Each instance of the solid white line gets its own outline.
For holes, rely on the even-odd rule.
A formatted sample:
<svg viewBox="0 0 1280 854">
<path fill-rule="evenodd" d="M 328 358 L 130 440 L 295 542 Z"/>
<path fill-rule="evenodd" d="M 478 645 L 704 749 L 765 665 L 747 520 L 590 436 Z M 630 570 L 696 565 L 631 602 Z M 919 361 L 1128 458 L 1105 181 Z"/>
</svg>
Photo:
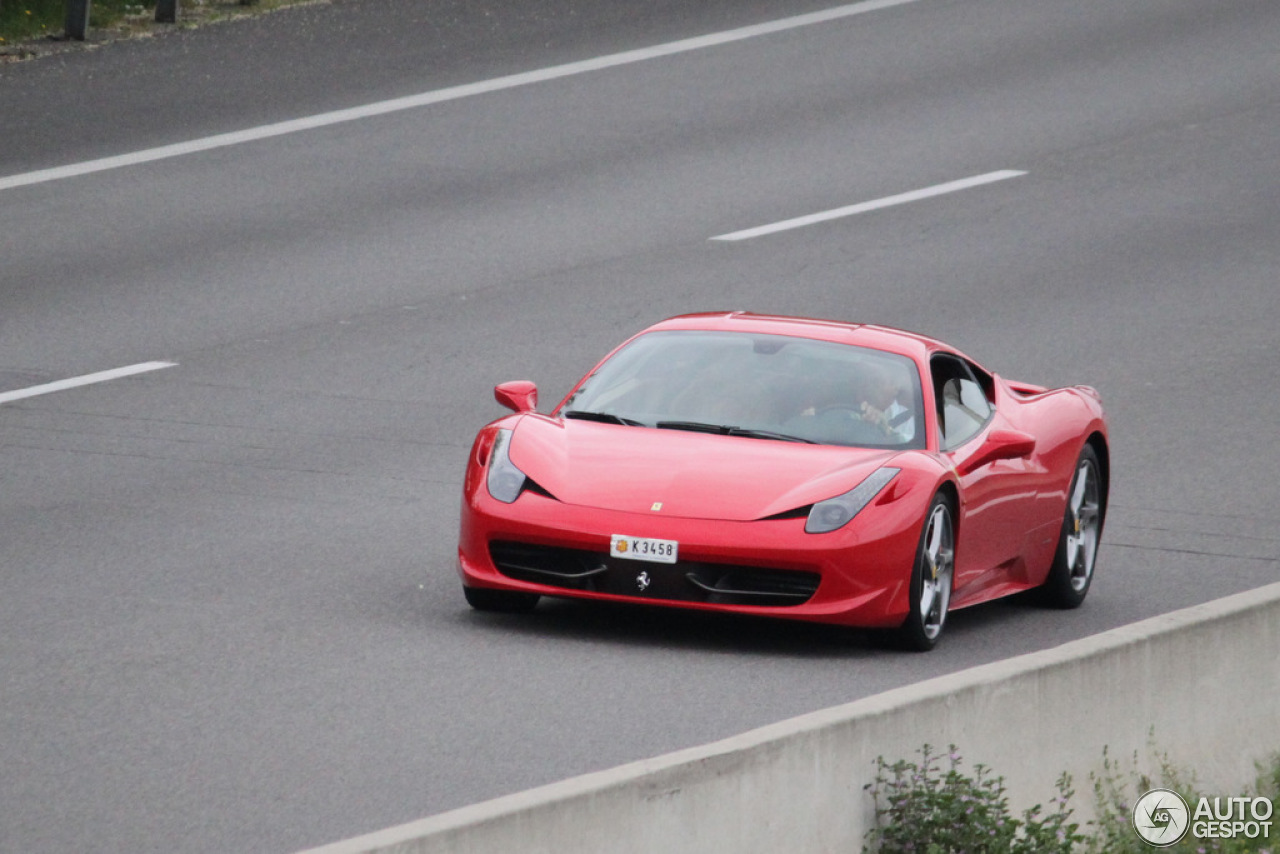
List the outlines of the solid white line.
<svg viewBox="0 0 1280 854">
<path fill-rule="evenodd" d="M 0 178 L 0 190 L 58 180 L 170 158 L 417 108 L 439 103 L 712 47 L 915 2 L 920 0 L 867 0 L 830 9 L 751 26 L 537 70 L 361 106 L 111 157 Z"/>
<path fill-rule="evenodd" d="M 955 192 L 990 183 L 1024 175 L 1022 171 L 1002 170 L 853 205 L 709 238 L 720 241 L 739 241 L 802 227 L 813 224 Z"/>
<path fill-rule="evenodd" d="M 23 389 L 0 393 L 0 404 L 69 389 L 103 382 L 175 366 L 175 362 L 152 361 L 48 383 Z"/>
</svg>

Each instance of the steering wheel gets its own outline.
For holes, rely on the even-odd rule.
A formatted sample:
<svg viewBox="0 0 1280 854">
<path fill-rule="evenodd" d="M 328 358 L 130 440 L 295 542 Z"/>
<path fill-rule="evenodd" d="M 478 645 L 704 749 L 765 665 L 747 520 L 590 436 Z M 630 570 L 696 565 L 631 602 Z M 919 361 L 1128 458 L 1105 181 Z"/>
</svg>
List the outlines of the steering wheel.
<svg viewBox="0 0 1280 854">
<path fill-rule="evenodd" d="M 838 403 L 825 406 L 818 409 L 814 412 L 814 417 L 821 417 L 830 413 L 836 413 L 843 412 L 847 413 L 852 417 L 859 420 L 864 420 L 861 409 L 850 404 L 842 403 Z"/>
</svg>

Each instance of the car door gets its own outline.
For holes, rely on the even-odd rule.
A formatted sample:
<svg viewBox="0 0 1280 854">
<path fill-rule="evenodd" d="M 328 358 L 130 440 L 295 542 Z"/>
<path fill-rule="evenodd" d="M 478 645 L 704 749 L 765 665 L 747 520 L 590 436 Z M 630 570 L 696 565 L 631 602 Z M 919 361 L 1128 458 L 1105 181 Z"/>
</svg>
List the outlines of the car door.
<svg viewBox="0 0 1280 854">
<path fill-rule="evenodd" d="M 974 364 L 956 356 L 945 354 L 935 356 L 931 362 L 941 450 L 959 477 L 960 493 L 959 523 L 957 534 L 954 590 L 956 606 L 981 599 L 988 592 L 1020 573 L 1020 561 L 1035 497 L 1027 469 L 1034 442 L 1029 436 L 1014 431 L 993 404 L 993 379 Z"/>
</svg>

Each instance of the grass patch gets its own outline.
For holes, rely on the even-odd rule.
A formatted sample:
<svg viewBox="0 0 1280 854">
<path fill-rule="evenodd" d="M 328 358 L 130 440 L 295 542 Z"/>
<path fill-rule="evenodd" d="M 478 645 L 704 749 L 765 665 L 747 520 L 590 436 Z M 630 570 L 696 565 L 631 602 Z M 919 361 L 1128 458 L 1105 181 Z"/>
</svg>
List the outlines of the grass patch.
<svg viewBox="0 0 1280 854">
<path fill-rule="evenodd" d="M 0 0 L 0 43 L 12 43 L 62 33 L 64 21 L 64 7 L 61 0 Z"/>
<path fill-rule="evenodd" d="M 60 37 L 64 32 L 66 9 L 64 0 L 0 0 L 0 39 L 5 43 L 13 43 L 48 37 Z M 133 23 L 130 19 L 137 19 L 138 24 L 154 19 L 154 4 L 149 6 L 130 0 L 91 0 L 89 25 L 91 29 L 115 30 Z"/>
<path fill-rule="evenodd" d="M 0 58 L 26 58 L 39 54 L 41 44 L 64 39 L 66 19 L 66 0 L 0 0 Z M 96 43 L 150 35 L 175 25 L 155 24 L 155 2 L 143 3 L 136 0 L 91 0 L 88 41 Z M 316 0 L 193 0 L 179 0 L 178 27 L 187 27 L 245 16 Z"/>
</svg>

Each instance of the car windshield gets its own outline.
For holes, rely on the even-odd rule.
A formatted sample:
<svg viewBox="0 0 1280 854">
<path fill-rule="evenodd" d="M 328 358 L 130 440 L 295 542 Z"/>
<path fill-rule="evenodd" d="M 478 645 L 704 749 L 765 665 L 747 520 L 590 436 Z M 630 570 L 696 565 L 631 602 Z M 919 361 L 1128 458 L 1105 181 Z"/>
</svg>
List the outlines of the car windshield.
<svg viewBox="0 0 1280 854">
<path fill-rule="evenodd" d="M 621 349 L 590 375 L 558 411 L 561 417 L 627 425 L 859 447 L 907 449 L 924 447 L 921 388 L 916 364 L 906 357 L 860 347 L 789 336 L 707 331 L 657 331 L 640 336 Z"/>
</svg>

